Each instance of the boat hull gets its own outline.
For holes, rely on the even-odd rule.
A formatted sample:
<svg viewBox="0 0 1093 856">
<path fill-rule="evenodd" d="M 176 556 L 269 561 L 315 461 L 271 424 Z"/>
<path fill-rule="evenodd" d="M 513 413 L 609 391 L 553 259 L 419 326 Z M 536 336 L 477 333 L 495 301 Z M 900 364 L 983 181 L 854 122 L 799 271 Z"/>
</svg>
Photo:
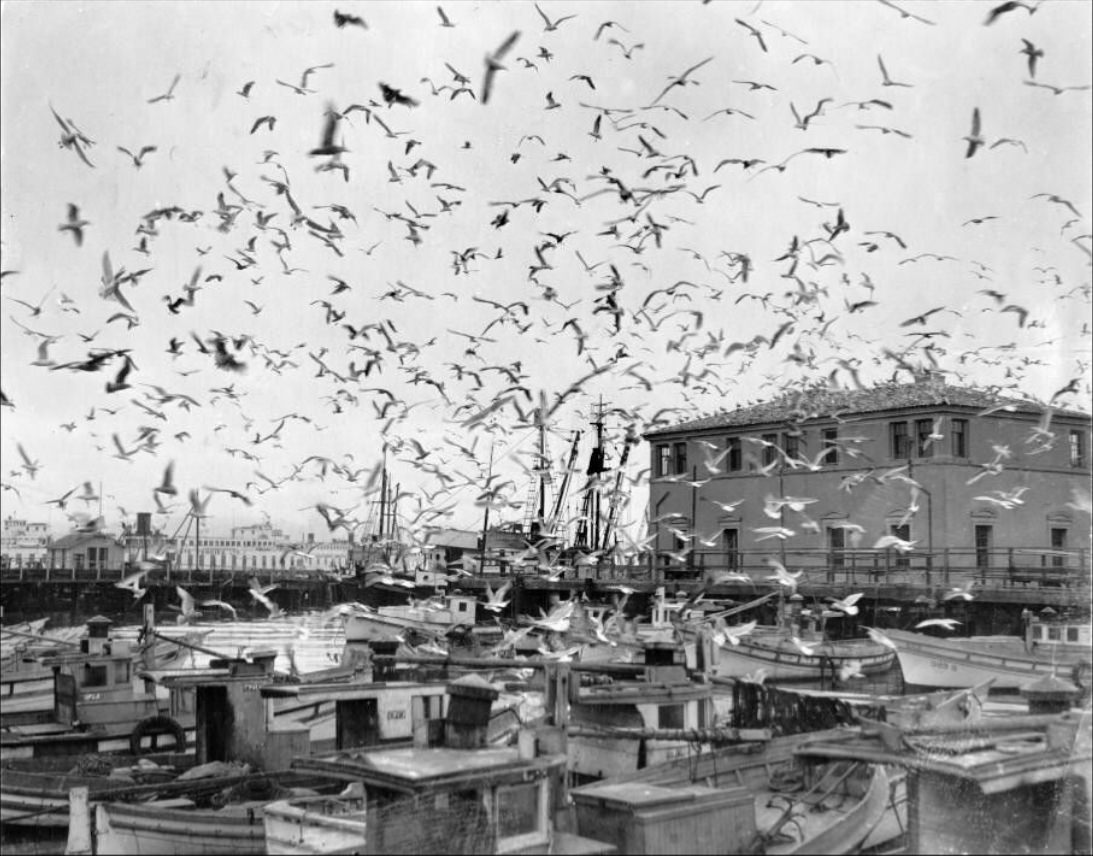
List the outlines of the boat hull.
<svg viewBox="0 0 1093 856">
<path fill-rule="evenodd" d="M 263 818 L 267 853 L 271 856 L 292 856 L 336 852 L 347 852 L 354 847 L 364 848 L 366 841 L 367 813 L 363 798 L 359 800 L 334 799 L 317 797 L 274 802 L 265 808 Z"/>
<path fill-rule="evenodd" d="M 1039 678 L 1056 674 L 1077 676 L 1080 658 L 1068 657 L 1053 661 L 1028 655 L 1015 637 L 1010 647 L 1000 643 L 978 643 L 974 640 L 946 640 L 920 634 L 894 630 L 885 632 L 897 646 L 897 654 L 906 684 L 927 687 L 950 688 L 966 688 L 992 680 L 992 689 L 1018 689 Z"/>
<path fill-rule="evenodd" d="M 154 804 L 138 805 L 110 803 L 99 805 L 95 808 L 97 852 L 116 854 L 120 856 L 158 856 L 220 854 L 261 854 L 265 852 L 265 838 L 261 804 L 235 807 L 231 810 L 204 811 L 165 807 Z"/>
<path fill-rule="evenodd" d="M 738 645 L 725 644 L 716 649 L 714 674 L 719 677 L 732 678 L 748 678 L 761 669 L 765 671 L 765 679 L 773 681 L 818 680 L 838 673 L 838 669 L 858 664 L 862 675 L 880 674 L 889 670 L 895 661 L 895 652 L 884 646 L 865 640 L 850 640 L 823 644 L 816 655 L 803 654 L 786 640 L 774 639 L 763 641 L 744 638 Z"/>
</svg>

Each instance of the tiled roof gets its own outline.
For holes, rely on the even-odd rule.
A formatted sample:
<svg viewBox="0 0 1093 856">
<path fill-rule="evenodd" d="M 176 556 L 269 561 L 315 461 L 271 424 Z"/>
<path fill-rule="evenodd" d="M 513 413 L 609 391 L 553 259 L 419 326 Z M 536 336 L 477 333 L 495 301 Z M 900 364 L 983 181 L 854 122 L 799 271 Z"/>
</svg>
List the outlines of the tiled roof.
<svg viewBox="0 0 1093 856">
<path fill-rule="evenodd" d="M 772 401 L 704 417 L 668 427 L 659 428 L 645 433 L 645 437 L 726 427 L 752 425 L 788 421 L 798 422 L 816 418 L 878 412 L 905 408 L 947 405 L 984 409 L 1004 405 L 1012 407 L 1011 412 L 1041 414 L 1044 405 L 1025 399 L 1000 396 L 996 393 L 978 388 L 953 386 L 938 380 L 925 380 L 916 383 L 879 385 L 869 389 L 831 389 L 826 387 L 788 392 Z M 1056 414 L 1090 419 L 1089 414 L 1057 408 Z"/>
</svg>

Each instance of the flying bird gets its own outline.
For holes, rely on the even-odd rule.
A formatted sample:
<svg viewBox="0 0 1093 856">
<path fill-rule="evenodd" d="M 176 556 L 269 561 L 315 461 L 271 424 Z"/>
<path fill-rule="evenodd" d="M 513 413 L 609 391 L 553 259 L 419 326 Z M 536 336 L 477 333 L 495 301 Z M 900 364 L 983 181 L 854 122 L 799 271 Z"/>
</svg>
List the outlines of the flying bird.
<svg viewBox="0 0 1093 856">
<path fill-rule="evenodd" d="M 971 130 L 969 135 L 961 138 L 969 143 L 966 152 L 965 157 L 970 158 L 974 155 L 980 146 L 984 145 L 986 141 L 981 135 L 981 124 L 979 108 L 977 107 L 973 109 Z"/>
<path fill-rule="evenodd" d="M 181 74 L 176 74 L 168 90 L 165 94 L 160 95 L 148 100 L 149 104 L 161 101 L 173 100 L 174 96 L 173 95 L 174 90 L 180 80 Z"/>
<path fill-rule="evenodd" d="M 911 88 L 912 84 L 893 81 L 889 75 L 882 57 L 879 53 L 876 58 L 882 74 L 882 86 L 891 86 Z"/>
<path fill-rule="evenodd" d="M 513 31 L 506 39 L 493 53 L 486 56 L 485 61 L 486 69 L 483 80 L 479 102 L 484 105 L 488 102 L 492 90 L 494 77 L 498 71 L 506 69 L 501 62 L 519 38 L 521 31 Z"/>
<path fill-rule="evenodd" d="M 1034 79 L 1036 74 L 1036 69 L 1037 59 L 1044 57 L 1044 50 L 1036 47 L 1032 42 L 1027 39 L 1022 38 L 1023 47 L 1019 53 L 1025 54 L 1027 58 L 1029 77 Z"/>
<path fill-rule="evenodd" d="M 67 218 L 66 222 L 58 226 L 58 231 L 67 231 L 71 232 L 77 246 L 82 246 L 83 238 L 83 227 L 90 225 L 88 221 L 81 219 L 79 215 L 79 209 L 77 205 L 69 203 L 67 207 Z"/>
<path fill-rule="evenodd" d="M 950 631 L 954 631 L 956 626 L 963 622 L 950 618 L 932 618 L 921 621 L 915 625 L 915 629 L 923 629 L 929 627 L 940 627 L 946 630 Z"/>
<path fill-rule="evenodd" d="M 576 14 L 567 15 L 556 19 L 552 22 L 536 2 L 534 7 L 545 23 L 544 32 L 551 32 L 556 30 L 559 25 L 565 21 L 576 17 Z"/>
<path fill-rule="evenodd" d="M 361 28 L 367 30 L 368 26 L 365 20 L 359 16 L 343 13 L 334 9 L 333 16 L 334 23 L 337 28 L 343 28 L 349 25 L 362 27 Z"/>
<path fill-rule="evenodd" d="M 143 165 L 143 158 L 148 154 L 157 151 L 157 147 L 153 145 L 142 146 L 138 154 L 134 155 L 129 149 L 117 145 L 118 151 L 124 153 L 132 159 L 135 168 L 140 169 Z"/>
<path fill-rule="evenodd" d="M 441 20 L 440 26 L 451 28 L 455 26 L 450 20 L 441 6 L 437 5 L 436 10 Z"/>
<path fill-rule="evenodd" d="M 1007 1 L 991 9 L 987 17 L 984 22 L 984 26 L 991 26 L 1001 15 L 1014 11 L 1019 8 L 1023 8 L 1031 15 L 1035 13 L 1036 7 L 1031 6 L 1018 0 L 1005 0 Z"/>
</svg>

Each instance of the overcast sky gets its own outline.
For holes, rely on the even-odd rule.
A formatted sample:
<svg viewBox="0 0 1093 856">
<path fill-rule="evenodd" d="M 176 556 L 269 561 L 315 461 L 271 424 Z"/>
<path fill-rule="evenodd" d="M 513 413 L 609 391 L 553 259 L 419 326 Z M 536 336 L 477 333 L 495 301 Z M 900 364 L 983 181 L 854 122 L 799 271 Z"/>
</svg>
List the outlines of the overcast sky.
<svg viewBox="0 0 1093 856">
<path fill-rule="evenodd" d="M 156 521 L 170 532 L 183 520 L 189 489 L 230 488 L 253 502 L 214 492 L 205 526 L 219 532 L 269 516 L 293 535 L 326 530 L 314 506 L 324 502 L 364 521 L 375 496 L 366 491 L 386 441 L 393 480 L 414 496 L 398 504 L 407 525 L 424 505 L 450 510 L 415 522 L 478 527 L 490 455 L 502 505 L 524 503 L 535 458 L 534 407 L 546 402 L 554 462 L 603 397 L 612 464 L 625 434 L 765 399 L 801 384 L 910 381 L 905 364 L 943 369 L 949 381 L 1033 396 L 1088 410 L 1090 330 L 1090 5 L 1050 0 L 988 18 L 996 2 L 708 2 L 443 3 L 448 28 L 433 3 L 7 3 L 2 4 L 3 288 L 3 513 L 67 528 L 66 512 L 98 510 L 76 499 L 85 480 L 102 487 L 107 524 L 154 506 L 152 491 L 174 461 L 176 506 Z M 647 444 L 631 453 L 632 521 L 644 516 Z M 123 389 L 108 393 L 127 357 L 115 354 L 95 372 L 77 370 L 93 353 L 125 350 L 132 363 Z M 488 104 L 481 103 L 486 58 L 519 33 L 499 64 Z M 328 141 L 345 153 L 317 156 L 329 110 L 345 111 Z M 217 366 L 213 349 L 218 333 L 242 371 Z M 104 297 L 104 253 L 126 302 Z M 496 509 L 493 519 L 523 519 L 523 507 Z M 982 141 L 968 157 L 976 109 Z M 64 510 L 47 503 L 76 487 Z"/>
</svg>

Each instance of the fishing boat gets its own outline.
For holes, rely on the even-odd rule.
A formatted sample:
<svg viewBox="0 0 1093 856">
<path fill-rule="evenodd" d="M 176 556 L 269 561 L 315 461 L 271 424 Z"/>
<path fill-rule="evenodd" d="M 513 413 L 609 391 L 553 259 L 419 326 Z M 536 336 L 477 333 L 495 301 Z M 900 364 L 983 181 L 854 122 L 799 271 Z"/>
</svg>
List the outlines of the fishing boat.
<svg viewBox="0 0 1093 856">
<path fill-rule="evenodd" d="M 132 801 L 134 793 L 78 794 L 70 801 L 73 820 L 66 852 L 71 854 L 84 852 L 107 853 L 123 856 L 148 856 L 152 854 L 265 854 L 263 809 L 271 800 L 304 794 L 317 795 L 333 787 L 322 780 L 291 771 L 255 772 L 243 769 L 237 775 L 221 774 L 174 782 L 154 788 L 145 788 L 144 801 Z M 88 835 L 90 811 L 94 813 L 93 834 Z M 91 847 L 78 847 L 81 842 L 93 843 Z M 88 798 L 96 800 L 92 810 Z M 200 768 L 194 768 L 191 773 L 200 774 Z M 152 792 L 158 799 L 147 800 Z"/>
<path fill-rule="evenodd" d="M 678 628 L 689 645 L 701 651 L 698 639 L 704 633 L 714 641 L 712 648 L 708 648 L 703 669 L 720 678 L 747 678 L 759 675 L 770 681 L 820 681 L 834 678 L 841 674 L 876 675 L 888 671 L 896 661 L 895 651 L 869 638 L 827 639 L 824 612 L 817 616 L 803 614 L 798 600 L 783 598 L 776 594 L 768 594 L 747 603 L 707 615 L 699 622 L 689 622 L 672 614 L 680 607 L 664 600 L 662 589 L 658 589 L 653 608 L 651 628 Z M 779 622 L 775 625 L 754 625 L 745 635 L 733 635 L 732 626 L 724 624 L 724 619 L 736 616 L 765 603 L 775 597 L 779 597 Z"/>
<path fill-rule="evenodd" d="M 475 628 L 478 601 L 474 595 L 449 594 L 421 603 L 412 603 L 374 607 L 354 611 L 345 617 L 345 638 L 347 644 L 368 644 L 399 639 L 412 631 L 428 638 L 443 637 L 460 627 Z M 491 628 L 490 633 L 496 636 L 496 628 Z"/>
<path fill-rule="evenodd" d="M 26 711 L 5 712 L 4 727 L 0 735 L 0 759 L 84 754 L 98 752 L 139 751 L 147 737 L 169 734 L 175 741 L 177 751 L 184 751 L 187 725 L 192 728 L 191 709 L 183 696 L 159 690 L 154 681 L 136 677 L 134 666 L 134 652 L 129 644 L 113 638 L 109 631 L 111 620 L 97 615 L 87 622 L 87 633 L 80 639 L 78 650 L 61 652 L 42 661 L 53 673 L 52 711 L 48 722 L 35 717 L 30 723 L 16 724 Z"/>
<path fill-rule="evenodd" d="M 817 738 L 816 733 L 777 737 L 744 751 L 739 746 L 725 747 L 660 764 L 622 776 L 577 787 L 570 792 L 576 807 L 577 831 L 583 835 L 595 833 L 616 846 L 618 853 L 686 852 L 691 853 L 849 853 L 865 840 L 888 806 L 889 782 L 884 769 L 840 761 L 818 770 L 807 770 L 795 760 L 797 748 Z M 835 737 L 843 730 L 832 730 L 821 733 Z"/>
<path fill-rule="evenodd" d="M 448 685 L 449 702 L 441 745 L 430 745 L 426 734 L 410 748 L 346 751 L 295 759 L 293 769 L 323 776 L 349 786 L 337 799 L 309 798 L 276 801 L 263 809 L 267 852 L 271 854 L 307 854 L 333 852 L 551 853 L 610 853 L 613 848 L 594 839 L 561 831 L 556 821 L 565 769 L 564 738 L 556 728 L 522 732 L 517 746 L 490 748 L 486 741 L 490 708 L 498 692 L 476 676 L 466 676 Z"/>
<path fill-rule="evenodd" d="M 1056 674 L 1065 675 L 1087 690 L 1091 684 L 1091 626 L 1089 620 L 1079 621 L 1045 619 L 1033 616 L 1026 624 L 1026 636 L 978 636 L 950 639 L 888 628 L 883 632 L 895 644 L 905 683 L 916 686 L 947 688 L 967 687 L 992 679 L 996 689 L 1016 689 L 1040 677 Z"/>
<path fill-rule="evenodd" d="M 593 679 L 582 685 L 580 680 L 570 694 L 568 707 L 569 771 L 575 781 L 609 778 L 691 754 L 717 740 L 766 740 L 771 736 L 769 730 L 759 729 L 730 732 L 717 726 L 728 718 L 732 699 L 728 688 L 706 681 L 694 681 L 687 672 L 683 648 L 671 639 L 645 641 L 640 673 L 628 677 L 618 674 L 606 681 Z M 696 735 L 706 735 L 706 743 L 700 742 Z M 585 673 L 590 678 L 599 678 L 608 671 L 598 675 Z"/>
<path fill-rule="evenodd" d="M 1046 677 L 1033 682 L 1021 690 L 1030 703 L 1027 713 L 983 718 L 974 723 L 911 728 L 877 722 L 836 735 L 820 736 L 797 749 L 797 756 L 806 761 L 864 764 L 880 769 L 906 770 L 906 820 L 905 853 L 1089 853 L 1091 848 L 1089 811 L 1093 773 L 1093 733 L 1090 710 L 1070 710 L 1080 691 L 1064 679 Z"/>
</svg>

